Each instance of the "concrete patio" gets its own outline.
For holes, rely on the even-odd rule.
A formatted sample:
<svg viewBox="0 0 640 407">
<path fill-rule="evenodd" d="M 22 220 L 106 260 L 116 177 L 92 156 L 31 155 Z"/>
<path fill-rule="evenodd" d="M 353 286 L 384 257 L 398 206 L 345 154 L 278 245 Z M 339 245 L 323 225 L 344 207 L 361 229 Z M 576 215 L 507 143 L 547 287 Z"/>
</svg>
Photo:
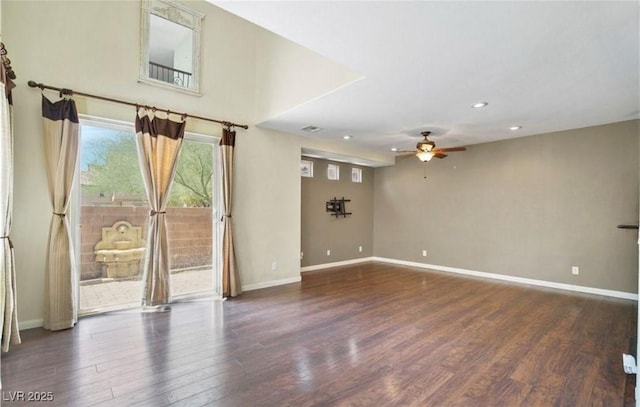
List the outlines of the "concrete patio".
<svg viewBox="0 0 640 407">
<path fill-rule="evenodd" d="M 105 279 L 100 282 L 94 280 L 90 282 L 81 282 L 80 287 L 80 312 L 94 311 L 98 309 L 112 309 L 118 307 L 136 306 L 140 304 L 142 289 L 142 284 L 141 280 L 107 280 Z M 208 291 L 213 288 L 213 272 L 210 267 L 205 269 L 189 270 L 171 274 L 171 282 L 172 296 Z"/>
</svg>

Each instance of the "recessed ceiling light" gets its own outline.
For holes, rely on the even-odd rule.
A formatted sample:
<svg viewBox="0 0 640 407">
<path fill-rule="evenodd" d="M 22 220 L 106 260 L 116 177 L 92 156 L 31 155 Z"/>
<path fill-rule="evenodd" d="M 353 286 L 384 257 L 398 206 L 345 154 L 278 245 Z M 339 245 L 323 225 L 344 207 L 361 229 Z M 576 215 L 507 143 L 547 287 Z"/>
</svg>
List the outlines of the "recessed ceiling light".
<svg viewBox="0 0 640 407">
<path fill-rule="evenodd" d="M 480 108 L 484 107 L 488 105 L 488 102 L 477 102 L 472 105 L 473 108 Z"/>
<path fill-rule="evenodd" d="M 323 129 L 320 128 L 315 126 L 310 125 L 305 127 L 299 129 L 306 132 L 314 133 L 312 132 L 317 132 Z"/>
<path fill-rule="evenodd" d="M 348 135 L 344 135 L 343 138 L 344 140 L 348 140 L 352 138 L 352 136 Z"/>
<path fill-rule="evenodd" d="M 396 147 L 394 147 L 390 149 L 392 152 L 397 152 L 398 150 L 398 148 Z"/>
<path fill-rule="evenodd" d="M 522 128 L 522 126 L 513 126 L 509 128 L 511 131 L 516 131 Z"/>
</svg>

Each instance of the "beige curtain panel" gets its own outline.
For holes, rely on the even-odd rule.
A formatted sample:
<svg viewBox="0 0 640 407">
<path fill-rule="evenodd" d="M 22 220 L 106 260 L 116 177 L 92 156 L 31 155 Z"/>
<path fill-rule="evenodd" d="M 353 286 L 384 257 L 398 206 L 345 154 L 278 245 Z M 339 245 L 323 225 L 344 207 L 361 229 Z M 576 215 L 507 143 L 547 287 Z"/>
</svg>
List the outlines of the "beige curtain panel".
<svg viewBox="0 0 640 407">
<path fill-rule="evenodd" d="M 9 237 L 11 229 L 13 201 L 13 182 L 14 174 L 12 116 L 10 100 L 10 94 L 13 84 L 6 76 L 4 69 L 0 68 L 0 209 L 0 326 L 2 330 L 2 350 L 6 352 L 11 344 L 19 344 L 21 341 L 18 327 L 17 314 L 16 279 L 13 247 Z"/>
<path fill-rule="evenodd" d="M 177 122 L 170 119 L 158 117 L 154 111 L 143 108 L 139 108 L 136 118 L 136 138 L 138 153 L 138 159 L 148 200 L 151 207 L 145 260 L 143 272 L 143 292 L 142 305 L 146 307 L 162 306 L 170 302 L 170 268 L 166 218 L 166 208 L 169 198 L 170 189 L 174 178 L 177 165 L 177 160 L 182 146 L 186 124 L 184 120 Z"/>
<path fill-rule="evenodd" d="M 45 296 L 44 329 L 59 330 L 73 327 L 77 321 L 77 271 L 67 216 L 69 201 L 77 165 L 79 141 L 79 122 L 75 102 L 71 99 L 66 98 L 54 103 L 42 95 L 42 110 L 44 129 L 45 161 L 48 179 L 48 185 L 53 214 L 51 222 L 45 271 Z"/>
<path fill-rule="evenodd" d="M 232 229 L 232 204 L 233 182 L 233 170 L 235 139 L 236 131 L 224 128 L 220 142 L 220 149 L 222 173 L 222 193 L 224 217 L 222 264 L 222 293 L 223 297 L 234 297 L 242 293 L 240 282 L 238 269 L 236 263 Z"/>
</svg>

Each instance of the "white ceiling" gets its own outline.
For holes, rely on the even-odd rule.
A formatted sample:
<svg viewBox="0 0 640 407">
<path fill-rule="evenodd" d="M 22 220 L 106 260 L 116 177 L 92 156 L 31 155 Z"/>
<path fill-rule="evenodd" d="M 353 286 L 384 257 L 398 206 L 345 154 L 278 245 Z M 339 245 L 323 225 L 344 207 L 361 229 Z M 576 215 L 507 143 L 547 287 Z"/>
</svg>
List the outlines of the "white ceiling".
<svg viewBox="0 0 640 407">
<path fill-rule="evenodd" d="M 383 151 L 393 148 L 413 149 L 421 131 L 431 130 L 439 147 L 453 147 L 640 118 L 639 80 L 640 24 L 639 3 L 635 1 L 617 2 L 483 2 L 417 1 L 393 2 L 297 1 L 222 2 L 210 0 L 216 5 L 361 73 L 365 78 L 262 122 L 262 126 L 313 137 L 341 140 L 343 135 L 352 135 L 352 139 L 344 142 Z M 320 127 L 322 131 L 310 134 L 299 130 L 308 125 Z M 479 101 L 489 102 L 486 108 L 474 109 L 470 105 Z M 518 131 L 509 131 L 515 124 L 523 127 Z"/>
</svg>

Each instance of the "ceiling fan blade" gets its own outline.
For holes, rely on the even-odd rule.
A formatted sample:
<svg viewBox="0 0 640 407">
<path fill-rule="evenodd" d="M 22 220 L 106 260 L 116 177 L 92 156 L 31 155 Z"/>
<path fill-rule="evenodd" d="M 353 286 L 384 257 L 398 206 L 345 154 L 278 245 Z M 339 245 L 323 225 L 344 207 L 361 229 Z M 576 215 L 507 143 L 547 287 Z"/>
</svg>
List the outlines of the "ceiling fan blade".
<svg viewBox="0 0 640 407">
<path fill-rule="evenodd" d="M 443 148 L 438 148 L 433 151 L 435 152 L 451 152 L 462 151 L 466 151 L 466 147 L 462 146 L 461 147 Z"/>
<path fill-rule="evenodd" d="M 407 153 L 411 153 L 415 154 L 417 152 L 414 150 L 398 150 L 393 152 L 397 153 L 401 153 L 402 154 Z"/>
<path fill-rule="evenodd" d="M 441 159 L 442 159 L 448 156 L 446 155 L 448 154 L 444 154 L 440 152 L 436 152 L 434 155 L 434 157 Z"/>
<path fill-rule="evenodd" d="M 400 154 L 396 156 L 396 158 L 403 159 L 410 157 L 415 156 L 415 152 L 412 151 L 404 154 Z"/>
</svg>

